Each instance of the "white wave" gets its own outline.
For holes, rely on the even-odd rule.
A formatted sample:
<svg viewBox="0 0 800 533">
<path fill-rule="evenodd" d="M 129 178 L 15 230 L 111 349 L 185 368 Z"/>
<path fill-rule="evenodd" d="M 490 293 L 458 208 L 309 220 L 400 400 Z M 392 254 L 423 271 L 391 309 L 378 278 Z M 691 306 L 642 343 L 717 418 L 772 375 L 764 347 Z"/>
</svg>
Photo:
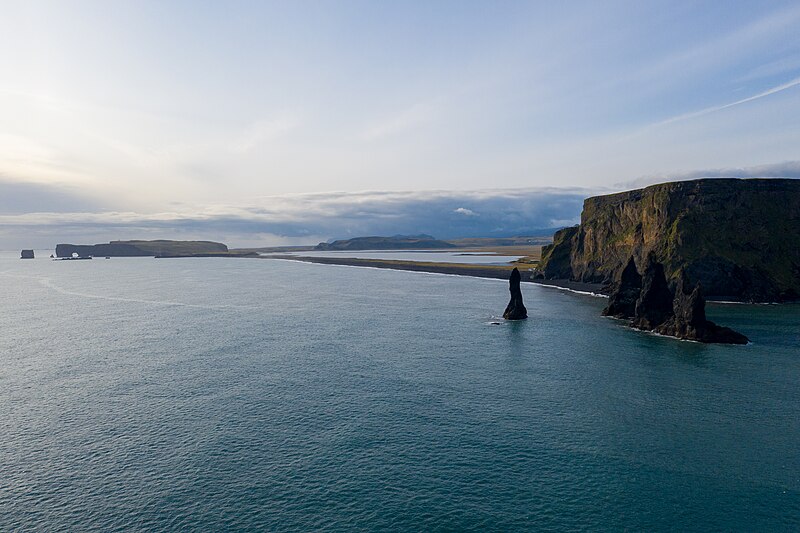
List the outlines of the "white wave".
<svg viewBox="0 0 800 533">
<path fill-rule="evenodd" d="M 569 292 L 577 294 L 585 295 L 600 298 L 608 298 L 608 295 L 606 295 L 589 291 L 583 291 L 566 287 L 555 285 L 541 283 L 534 281 L 529 282 L 542 287 L 547 287 Z"/>
</svg>

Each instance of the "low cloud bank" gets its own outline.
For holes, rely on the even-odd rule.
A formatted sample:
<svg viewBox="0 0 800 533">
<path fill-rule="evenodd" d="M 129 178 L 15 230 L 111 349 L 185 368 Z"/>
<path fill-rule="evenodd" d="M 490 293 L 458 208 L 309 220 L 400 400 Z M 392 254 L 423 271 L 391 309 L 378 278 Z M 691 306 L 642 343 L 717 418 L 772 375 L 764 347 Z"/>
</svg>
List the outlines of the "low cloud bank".
<svg viewBox="0 0 800 533">
<path fill-rule="evenodd" d="M 673 181 L 685 181 L 706 178 L 779 178 L 800 179 L 800 161 L 788 161 L 779 163 L 736 168 L 721 168 L 672 173 L 659 173 L 647 175 L 634 180 L 617 184 L 617 186 L 626 189 L 643 187 L 649 185 Z"/>
<path fill-rule="evenodd" d="M 327 240 L 360 236 L 426 233 L 444 239 L 467 237 L 500 237 L 524 235 L 550 235 L 553 228 L 577 224 L 585 197 L 670 181 L 727 177 L 763 177 L 800 178 L 800 160 L 783 163 L 740 168 L 720 168 L 668 174 L 653 174 L 603 190 L 543 188 L 510 190 L 330 193 L 302 194 L 254 198 L 248 206 L 175 204 L 167 211 L 156 213 L 108 211 L 70 189 L 0 181 L 0 249 L 15 250 L 23 247 L 52 248 L 59 242 L 90 243 L 132 238 L 153 239 L 161 238 L 218 240 L 235 247 L 311 244 Z"/>
<path fill-rule="evenodd" d="M 223 241 L 232 246 L 261 246 L 295 244 L 313 244 L 326 240 L 359 236 L 427 233 L 443 239 L 480 236 L 489 237 L 550 234 L 552 228 L 577 223 L 583 200 L 591 192 L 581 190 L 528 189 L 470 191 L 327 193 L 279 196 L 256 198 L 251 206 L 201 205 L 176 204 L 171 212 L 153 213 L 86 211 L 74 212 L 55 211 L 0 214 L 0 247 L 7 249 L 26 247 L 52 248 L 58 242 L 98 242 L 116 239 L 141 238 L 207 239 Z"/>
</svg>

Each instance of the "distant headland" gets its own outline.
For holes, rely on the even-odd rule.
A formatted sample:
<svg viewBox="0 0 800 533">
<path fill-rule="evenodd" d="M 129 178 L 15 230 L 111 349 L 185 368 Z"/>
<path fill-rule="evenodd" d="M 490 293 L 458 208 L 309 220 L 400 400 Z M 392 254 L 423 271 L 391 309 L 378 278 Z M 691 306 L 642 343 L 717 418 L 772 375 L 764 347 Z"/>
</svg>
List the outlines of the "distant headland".
<svg viewBox="0 0 800 533">
<path fill-rule="evenodd" d="M 425 250 L 455 248 L 456 246 L 446 241 L 439 240 L 430 235 L 422 234 L 413 236 L 399 235 L 388 237 L 375 236 L 354 238 L 345 240 L 338 240 L 328 243 L 319 243 L 313 250 L 326 251 L 372 250 L 404 250 L 408 249 Z"/>
<path fill-rule="evenodd" d="M 60 258 L 71 257 L 75 255 L 82 257 L 94 256 L 99 257 L 140 257 L 193 256 L 199 254 L 229 254 L 228 248 L 225 244 L 209 241 L 148 240 L 129 240 L 127 241 L 112 241 L 108 243 L 91 245 L 57 244 L 56 249 L 56 256 Z"/>
</svg>

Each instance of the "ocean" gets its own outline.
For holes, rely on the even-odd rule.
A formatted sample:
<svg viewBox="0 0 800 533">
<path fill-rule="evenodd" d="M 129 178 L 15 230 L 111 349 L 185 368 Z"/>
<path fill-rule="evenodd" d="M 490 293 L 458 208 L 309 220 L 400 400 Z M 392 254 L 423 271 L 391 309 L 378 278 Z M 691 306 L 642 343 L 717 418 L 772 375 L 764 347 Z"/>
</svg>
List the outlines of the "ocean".
<svg viewBox="0 0 800 533">
<path fill-rule="evenodd" d="M 528 321 L 495 324 L 508 300 L 507 283 L 496 280 L 273 260 L 116 258 L 81 261 L 20 260 L 7 254 L 0 258 L 0 530 L 107 531 L 150 530 L 385 531 L 535 531 L 562 530 L 796 531 L 800 526 L 800 305 L 709 305 L 708 318 L 746 334 L 753 342 L 746 346 L 701 345 L 631 330 L 600 315 L 604 299 L 523 283 Z"/>
</svg>

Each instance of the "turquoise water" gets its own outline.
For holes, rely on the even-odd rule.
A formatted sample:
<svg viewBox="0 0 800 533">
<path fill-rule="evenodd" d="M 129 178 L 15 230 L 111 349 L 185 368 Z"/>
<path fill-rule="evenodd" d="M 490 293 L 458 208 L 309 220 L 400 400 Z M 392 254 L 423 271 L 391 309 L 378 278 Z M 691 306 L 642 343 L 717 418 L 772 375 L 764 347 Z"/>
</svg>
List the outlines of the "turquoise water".
<svg viewBox="0 0 800 533">
<path fill-rule="evenodd" d="M 507 304 L 506 283 L 460 277 L 263 260 L 227 259 L 122 259 L 64 262 L 3 258 L 0 269 L 0 530 L 220 530 L 243 529 L 312 531 L 665 530 L 792 531 L 800 524 L 800 306 L 713 306 L 710 318 L 744 332 L 754 341 L 750 346 L 706 346 L 635 332 L 599 315 L 603 300 L 532 285 L 523 286 L 529 321 L 491 325 Z"/>
</svg>

